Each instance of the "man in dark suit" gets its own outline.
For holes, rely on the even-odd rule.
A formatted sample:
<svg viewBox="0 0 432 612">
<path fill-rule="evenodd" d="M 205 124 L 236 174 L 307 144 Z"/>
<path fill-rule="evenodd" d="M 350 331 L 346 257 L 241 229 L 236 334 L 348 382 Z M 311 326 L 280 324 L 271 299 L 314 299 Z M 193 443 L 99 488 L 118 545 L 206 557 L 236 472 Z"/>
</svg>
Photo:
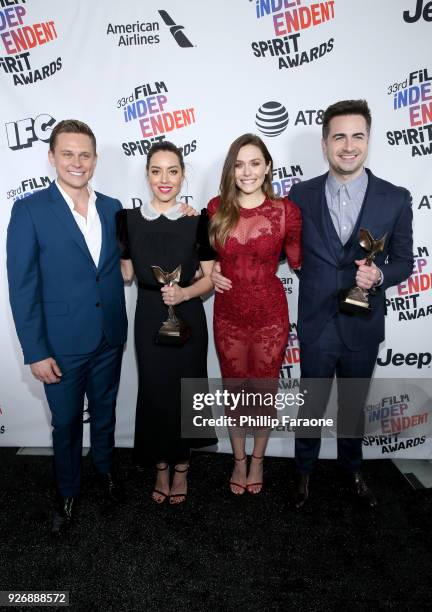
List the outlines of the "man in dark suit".
<svg viewBox="0 0 432 612">
<path fill-rule="evenodd" d="M 111 500 L 118 502 L 120 495 L 112 474 L 116 399 L 119 383 L 122 356 L 127 330 L 123 280 L 121 274 L 115 227 L 115 213 L 122 208 L 119 201 L 94 191 L 89 184 L 96 165 L 96 142 L 92 130 L 81 121 L 67 120 L 61 122 L 54 128 L 50 139 L 49 160 L 56 170 L 58 178 L 49 187 L 15 203 L 13 208 L 7 236 L 7 264 L 11 307 L 25 362 L 29 364 L 34 377 L 43 382 L 52 417 L 54 460 L 60 506 L 53 519 L 52 532 L 59 536 L 69 524 L 74 511 L 76 497 L 80 489 L 84 394 L 88 397 L 92 458 L 100 483 Z"/>
<path fill-rule="evenodd" d="M 321 417 L 325 411 L 333 377 L 338 380 L 338 462 L 347 474 L 355 497 L 370 507 L 376 506 L 376 498 L 363 479 L 360 471 L 362 459 L 363 410 L 380 343 L 384 340 L 384 312 L 385 290 L 407 278 L 413 270 L 411 197 L 407 190 L 376 177 L 363 167 L 367 156 L 371 122 L 370 110 L 365 100 L 347 100 L 330 105 L 324 113 L 322 129 L 322 147 L 329 164 L 329 173 L 294 185 L 289 196 L 302 210 L 304 258 L 300 276 L 298 322 L 302 380 L 313 379 L 308 389 L 310 393 L 298 416 Z M 295 456 L 299 477 L 295 498 L 295 506 L 300 509 L 309 497 L 309 478 L 319 457 L 320 437 L 312 431 L 296 433 Z M 371 312 L 363 315 L 346 312 L 341 307 L 341 292 L 354 285 L 370 292 Z M 376 240 L 386 235 L 383 249 L 370 266 L 366 265 L 365 254 L 359 243 L 359 228 L 366 228 Z"/>
<path fill-rule="evenodd" d="M 363 410 L 380 343 L 384 340 L 384 305 L 386 288 L 401 282 L 411 274 L 413 268 L 411 199 L 408 191 L 376 177 L 363 167 L 367 156 L 371 122 L 370 110 L 365 100 L 347 100 L 330 105 L 324 113 L 322 129 L 322 147 L 329 164 L 329 172 L 321 176 L 293 185 L 289 196 L 301 209 L 303 218 L 302 233 L 304 255 L 299 287 L 298 332 L 300 342 L 301 376 L 308 389 L 307 399 L 298 416 L 302 418 L 321 418 L 326 410 L 333 376 L 338 380 L 338 461 L 348 476 L 355 498 L 371 507 L 376 505 L 376 498 L 365 482 L 360 471 L 362 459 Z M 321 440 L 319 428 L 296 431 L 295 458 L 299 476 L 295 494 L 295 506 L 300 509 L 309 498 L 309 480 L 318 460 Z M 354 285 L 370 292 L 371 314 L 355 315 L 342 311 L 340 306 L 341 292 Z M 359 244 L 359 228 L 366 228 L 376 240 L 386 235 L 383 249 L 371 266 L 366 265 L 365 253 Z M 212 278 L 217 291 L 230 290 L 231 281 L 221 276 L 216 263 Z"/>
</svg>

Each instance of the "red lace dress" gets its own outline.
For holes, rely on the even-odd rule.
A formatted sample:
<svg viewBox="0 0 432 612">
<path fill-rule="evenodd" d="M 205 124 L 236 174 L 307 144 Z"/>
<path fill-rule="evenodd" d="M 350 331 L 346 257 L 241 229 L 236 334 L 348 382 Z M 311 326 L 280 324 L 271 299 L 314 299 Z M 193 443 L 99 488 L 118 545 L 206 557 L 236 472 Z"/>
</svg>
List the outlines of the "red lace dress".
<svg viewBox="0 0 432 612">
<path fill-rule="evenodd" d="M 240 208 L 240 218 L 236 227 L 226 241 L 224 247 L 217 248 L 222 274 L 232 280 L 232 289 L 223 293 L 216 293 L 214 312 L 214 335 L 220 363 L 223 378 L 278 378 L 288 338 L 289 323 L 287 302 L 283 286 L 276 274 L 281 252 L 284 248 L 291 269 L 300 267 L 302 260 L 301 235 L 301 212 L 288 198 L 274 201 L 267 199 L 261 205 L 253 209 Z M 216 197 L 208 203 L 208 212 L 211 217 L 218 207 L 220 198 Z"/>
</svg>

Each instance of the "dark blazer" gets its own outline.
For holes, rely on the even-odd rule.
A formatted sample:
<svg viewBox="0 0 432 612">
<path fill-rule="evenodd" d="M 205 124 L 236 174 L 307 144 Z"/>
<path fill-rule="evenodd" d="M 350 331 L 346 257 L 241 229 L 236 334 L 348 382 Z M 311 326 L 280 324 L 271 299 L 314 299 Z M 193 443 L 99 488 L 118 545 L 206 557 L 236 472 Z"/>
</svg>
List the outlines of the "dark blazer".
<svg viewBox="0 0 432 612">
<path fill-rule="evenodd" d="M 109 344 L 113 346 L 121 345 L 126 341 L 127 329 L 123 282 L 120 269 L 119 254 L 116 240 L 115 213 L 122 208 L 118 200 L 96 193 L 96 204 L 102 227 L 102 243 L 99 264 L 96 268 L 88 249 L 85 240 L 56 184 L 52 183 L 49 187 L 15 203 L 13 207 L 7 235 L 7 261 L 10 301 L 17 332 L 23 350 L 25 363 L 32 363 L 51 356 L 89 353 L 97 348 L 104 334 Z"/>
<path fill-rule="evenodd" d="M 384 340 L 384 311 L 385 289 L 401 282 L 413 272 L 412 214 L 411 199 L 408 191 L 376 177 L 367 169 L 369 180 L 367 190 L 356 228 L 345 247 L 335 248 L 331 235 L 331 222 L 325 197 L 325 185 L 327 174 L 293 185 L 289 197 L 301 208 L 303 221 L 302 234 L 304 255 L 300 278 L 298 317 L 298 331 L 300 342 L 310 343 L 317 339 L 327 320 L 336 314 L 341 336 L 348 349 L 357 350 L 372 344 L 378 344 Z M 338 291 L 355 285 L 356 267 L 353 260 L 365 258 L 365 253 L 358 243 L 358 231 L 361 227 L 368 229 L 374 238 L 379 239 L 387 232 L 384 251 L 376 256 L 375 263 L 384 273 L 384 283 L 370 299 L 374 311 L 368 316 L 355 316 L 338 312 Z"/>
</svg>

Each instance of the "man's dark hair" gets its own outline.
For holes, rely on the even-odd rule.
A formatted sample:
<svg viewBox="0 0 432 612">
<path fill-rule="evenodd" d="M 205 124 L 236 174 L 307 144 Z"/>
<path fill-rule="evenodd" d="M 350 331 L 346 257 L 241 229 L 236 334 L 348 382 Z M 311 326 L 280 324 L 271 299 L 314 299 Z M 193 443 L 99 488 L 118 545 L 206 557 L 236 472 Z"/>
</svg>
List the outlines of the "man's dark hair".
<svg viewBox="0 0 432 612">
<path fill-rule="evenodd" d="M 330 120 L 335 117 L 343 115 L 359 115 L 363 116 L 366 122 L 368 135 L 370 132 L 372 118 L 370 110 L 366 100 L 360 99 L 358 100 L 345 100 L 337 102 L 329 106 L 325 111 L 323 117 L 322 132 L 322 136 L 324 140 L 328 137 Z"/>
<path fill-rule="evenodd" d="M 49 142 L 50 151 L 54 152 L 55 147 L 57 138 L 59 134 L 64 133 L 71 133 L 84 134 L 90 137 L 94 148 L 94 152 L 96 153 L 96 139 L 94 133 L 88 125 L 81 121 L 73 119 L 67 119 L 59 122 L 52 130 Z"/>
</svg>

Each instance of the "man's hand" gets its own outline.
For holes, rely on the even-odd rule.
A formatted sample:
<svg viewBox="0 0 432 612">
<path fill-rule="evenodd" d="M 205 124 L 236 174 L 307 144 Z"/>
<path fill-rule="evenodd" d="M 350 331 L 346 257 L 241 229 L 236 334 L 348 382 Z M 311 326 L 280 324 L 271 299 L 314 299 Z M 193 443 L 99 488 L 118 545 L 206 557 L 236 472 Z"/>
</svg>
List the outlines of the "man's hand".
<svg viewBox="0 0 432 612">
<path fill-rule="evenodd" d="M 180 209 L 181 213 L 182 211 L 183 216 L 194 216 L 198 215 L 198 213 L 195 208 L 192 207 L 185 203 L 182 203 Z"/>
<path fill-rule="evenodd" d="M 58 383 L 61 379 L 62 373 L 58 366 L 56 362 L 53 358 L 49 357 L 49 358 L 30 364 L 30 368 L 33 375 L 36 379 L 42 382 L 47 384 Z"/>
<path fill-rule="evenodd" d="M 356 278 L 356 285 L 362 289 L 367 290 L 371 289 L 379 281 L 381 277 L 381 273 L 378 267 L 372 262 L 371 266 L 365 265 L 366 259 L 356 260 L 355 263 L 358 267 Z"/>
<path fill-rule="evenodd" d="M 224 291 L 228 291 L 232 288 L 232 284 L 231 280 L 225 277 L 221 273 L 221 267 L 219 262 L 215 262 L 211 275 L 211 279 L 215 287 L 215 291 L 219 293 L 223 293 Z"/>
</svg>

